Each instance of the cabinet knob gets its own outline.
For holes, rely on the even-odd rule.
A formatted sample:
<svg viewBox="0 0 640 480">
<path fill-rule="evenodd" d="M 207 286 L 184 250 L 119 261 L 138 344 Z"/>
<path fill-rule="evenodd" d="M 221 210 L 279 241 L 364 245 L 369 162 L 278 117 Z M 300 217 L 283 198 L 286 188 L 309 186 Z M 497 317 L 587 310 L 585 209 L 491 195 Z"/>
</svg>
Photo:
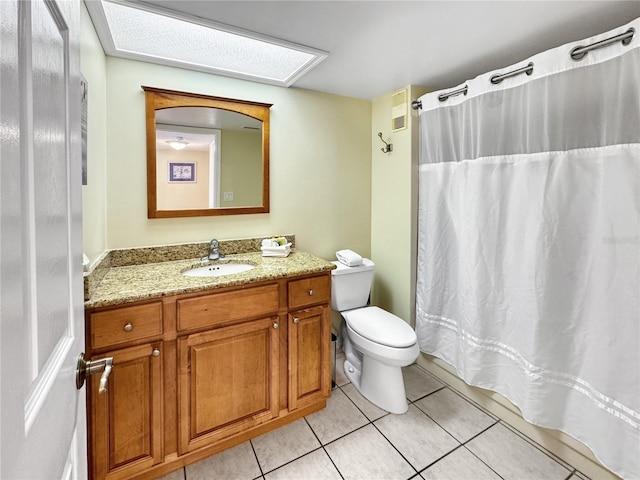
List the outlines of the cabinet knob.
<svg viewBox="0 0 640 480">
<path fill-rule="evenodd" d="M 315 293 L 313 289 L 310 289 L 308 292 L 309 296 L 313 296 Z"/>
<path fill-rule="evenodd" d="M 129 322 L 130 323 L 125 324 L 124 328 L 123 326 L 124 331 L 129 332 L 133 329 L 133 325 Z"/>
<path fill-rule="evenodd" d="M 276 322 L 273 323 L 273 328 L 275 329 L 279 328 L 279 324 Z"/>
<path fill-rule="evenodd" d="M 295 324 L 299 323 L 299 319 L 298 317 L 294 317 L 293 319 L 293 323 Z"/>
<path fill-rule="evenodd" d="M 160 350 L 158 348 L 154 348 L 153 353 L 152 351 L 152 356 L 157 357 L 160 355 Z"/>
</svg>

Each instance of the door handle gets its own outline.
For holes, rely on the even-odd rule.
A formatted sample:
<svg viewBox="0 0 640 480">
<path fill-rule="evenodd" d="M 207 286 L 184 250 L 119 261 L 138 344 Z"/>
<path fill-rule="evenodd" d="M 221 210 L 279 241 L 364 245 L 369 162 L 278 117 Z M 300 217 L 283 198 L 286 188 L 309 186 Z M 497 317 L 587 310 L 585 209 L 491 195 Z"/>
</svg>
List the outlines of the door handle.
<svg viewBox="0 0 640 480">
<path fill-rule="evenodd" d="M 89 375 L 100 373 L 102 373 L 99 384 L 99 394 L 105 393 L 107 389 L 108 379 L 113 366 L 113 357 L 107 357 L 102 359 L 91 361 L 85 360 L 84 353 L 81 353 L 78 358 L 76 373 L 76 387 L 80 389 Z"/>
</svg>

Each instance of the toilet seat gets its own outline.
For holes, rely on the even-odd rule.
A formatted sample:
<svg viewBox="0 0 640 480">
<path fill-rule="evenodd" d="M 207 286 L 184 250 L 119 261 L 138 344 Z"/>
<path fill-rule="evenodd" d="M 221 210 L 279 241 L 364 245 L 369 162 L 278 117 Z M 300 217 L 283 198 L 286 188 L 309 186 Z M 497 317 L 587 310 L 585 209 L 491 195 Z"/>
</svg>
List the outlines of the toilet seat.
<svg viewBox="0 0 640 480">
<path fill-rule="evenodd" d="M 350 328 L 363 337 L 373 342 L 390 347 L 403 348 L 409 347 L 413 345 L 417 342 L 417 337 L 413 329 L 404 321 L 400 318 L 376 306 L 370 306 L 347 311 L 341 313 Z"/>
</svg>

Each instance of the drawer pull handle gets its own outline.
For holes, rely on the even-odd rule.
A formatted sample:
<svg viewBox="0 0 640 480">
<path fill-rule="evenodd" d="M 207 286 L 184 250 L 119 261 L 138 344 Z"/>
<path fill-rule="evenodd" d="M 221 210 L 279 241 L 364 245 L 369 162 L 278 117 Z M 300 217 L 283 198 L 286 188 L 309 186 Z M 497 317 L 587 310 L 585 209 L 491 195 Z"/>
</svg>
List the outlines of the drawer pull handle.
<svg viewBox="0 0 640 480">
<path fill-rule="evenodd" d="M 160 350 L 157 348 L 155 348 L 152 353 L 152 356 L 157 357 L 160 355 Z"/>
<path fill-rule="evenodd" d="M 308 292 L 309 296 L 313 296 L 315 293 L 313 289 L 310 289 Z"/>
<path fill-rule="evenodd" d="M 134 326 L 130 323 L 127 323 L 123 328 L 125 332 L 129 332 L 132 331 L 133 327 Z"/>
<path fill-rule="evenodd" d="M 293 319 L 293 323 L 296 324 L 300 323 L 299 322 L 299 318 L 298 317 L 294 317 Z"/>
<path fill-rule="evenodd" d="M 279 327 L 279 324 L 276 322 L 273 323 L 273 328 L 276 329 L 280 328 Z"/>
</svg>

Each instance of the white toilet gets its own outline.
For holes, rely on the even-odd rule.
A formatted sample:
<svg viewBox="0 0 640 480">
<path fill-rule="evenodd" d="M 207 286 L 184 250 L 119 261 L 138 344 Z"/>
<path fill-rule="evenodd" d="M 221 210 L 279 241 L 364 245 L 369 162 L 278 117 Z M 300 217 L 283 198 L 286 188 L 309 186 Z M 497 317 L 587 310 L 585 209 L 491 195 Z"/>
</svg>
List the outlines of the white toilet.
<svg viewBox="0 0 640 480">
<path fill-rule="evenodd" d="M 406 412 L 408 408 L 401 368 L 414 362 L 420 353 L 415 332 L 407 323 L 398 317 L 378 307 L 367 305 L 374 272 L 374 262 L 365 258 L 360 266 L 349 267 L 337 261 L 332 262 L 338 267 L 332 271 L 332 308 L 342 314 L 341 335 L 345 357 L 344 370 L 347 377 L 358 390 L 369 400 L 381 408 L 392 413 L 401 414 Z"/>
</svg>

